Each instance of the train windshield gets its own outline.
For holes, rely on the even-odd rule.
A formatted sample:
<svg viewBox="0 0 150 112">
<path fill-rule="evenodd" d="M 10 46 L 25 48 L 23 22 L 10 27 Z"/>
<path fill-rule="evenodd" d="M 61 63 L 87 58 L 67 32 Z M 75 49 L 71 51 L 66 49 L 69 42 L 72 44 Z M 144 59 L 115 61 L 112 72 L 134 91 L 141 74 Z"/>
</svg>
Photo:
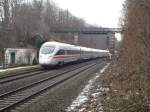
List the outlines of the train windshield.
<svg viewBox="0 0 150 112">
<path fill-rule="evenodd" d="M 41 49 L 41 53 L 44 54 L 49 54 L 53 53 L 53 52 L 55 48 L 54 46 L 45 46 Z"/>
</svg>

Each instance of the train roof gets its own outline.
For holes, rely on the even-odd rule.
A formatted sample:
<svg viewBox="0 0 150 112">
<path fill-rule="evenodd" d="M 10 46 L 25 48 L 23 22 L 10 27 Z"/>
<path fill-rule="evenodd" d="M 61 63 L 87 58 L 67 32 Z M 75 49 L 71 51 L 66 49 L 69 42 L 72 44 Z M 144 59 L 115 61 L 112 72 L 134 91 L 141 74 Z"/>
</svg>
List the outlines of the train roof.
<svg viewBox="0 0 150 112">
<path fill-rule="evenodd" d="M 56 42 L 54 41 L 50 41 L 52 42 L 47 42 L 42 45 L 48 46 L 49 45 L 62 46 L 75 47 L 80 47 L 78 46 L 65 43 Z"/>
<path fill-rule="evenodd" d="M 69 44 L 63 43 L 52 41 L 51 42 L 47 42 L 42 45 L 43 46 L 51 46 L 49 45 L 55 46 L 59 48 L 68 49 L 69 50 L 70 49 L 75 50 L 79 50 L 81 48 L 78 46 Z"/>
<path fill-rule="evenodd" d="M 107 50 L 95 49 L 86 47 L 78 46 L 69 44 L 63 43 L 52 41 L 48 42 L 46 42 L 41 46 L 50 46 L 50 45 L 63 48 L 66 49 L 78 50 L 81 49 L 85 51 L 89 51 L 98 52 L 110 52 Z"/>
<path fill-rule="evenodd" d="M 65 46 L 63 45 L 67 46 L 65 45 L 72 46 L 71 44 L 62 43 L 53 41 L 49 41 L 51 42 L 45 42 L 43 45 L 47 46 L 51 44 L 51 45 L 60 46 Z"/>
</svg>

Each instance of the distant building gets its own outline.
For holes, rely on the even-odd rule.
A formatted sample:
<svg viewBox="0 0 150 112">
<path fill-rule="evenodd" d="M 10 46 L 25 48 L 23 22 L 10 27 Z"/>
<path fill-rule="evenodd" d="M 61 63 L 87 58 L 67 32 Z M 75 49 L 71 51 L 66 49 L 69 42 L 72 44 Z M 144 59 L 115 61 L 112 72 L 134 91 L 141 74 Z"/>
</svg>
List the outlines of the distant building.
<svg viewBox="0 0 150 112">
<path fill-rule="evenodd" d="M 34 60 L 37 60 L 37 50 L 33 49 L 19 48 L 7 48 L 5 51 L 5 66 L 10 67 L 8 66 L 23 65 L 32 65 Z"/>
</svg>

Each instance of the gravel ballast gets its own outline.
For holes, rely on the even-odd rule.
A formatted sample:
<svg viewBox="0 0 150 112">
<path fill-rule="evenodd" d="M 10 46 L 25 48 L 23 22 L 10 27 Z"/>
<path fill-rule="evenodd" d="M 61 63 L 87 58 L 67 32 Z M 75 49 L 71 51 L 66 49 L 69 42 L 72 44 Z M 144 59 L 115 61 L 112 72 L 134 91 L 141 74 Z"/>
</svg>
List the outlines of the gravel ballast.
<svg viewBox="0 0 150 112">
<path fill-rule="evenodd" d="M 26 106 L 23 110 L 22 108 L 21 112 L 64 112 L 68 111 L 66 110 L 76 98 L 82 91 L 83 90 L 85 86 L 91 78 L 95 76 L 96 74 L 92 72 L 96 72 L 98 71 L 106 65 L 106 62 L 104 62 L 98 65 L 98 66 L 93 69 L 95 70 L 86 71 L 83 73 L 79 75 L 78 75 L 71 79 L 56 87 L 50 90 L 46 93 L 42 95 L 39 99 L 37 98 L 29 103 L 28 105 L 28 102 Z M 19 108 L 18 111 L 20 111 L 20 110 Z"/>
</svg>

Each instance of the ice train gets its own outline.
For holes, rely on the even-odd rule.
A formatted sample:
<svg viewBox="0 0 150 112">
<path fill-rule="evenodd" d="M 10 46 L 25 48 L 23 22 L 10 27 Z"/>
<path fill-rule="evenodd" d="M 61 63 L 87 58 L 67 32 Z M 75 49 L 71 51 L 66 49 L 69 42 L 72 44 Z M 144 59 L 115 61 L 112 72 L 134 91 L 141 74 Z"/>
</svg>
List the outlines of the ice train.
<svg viewBox="0 0 150 112">
<path fill-rule="evenodd" d="M 59 65 L 64 65 L 62 64 L 67 63 L 69 62 L 83 60 L 96 58 L 101 57 L 109 57 L 110 55 L 109 51 L 107 50 L 102 50 L 90 48 L 79 46 L 78 46 L 64 43 L 49 41 L 51 42 L 47 42 L 42 45 L 39 52 L 39 64 L 44 67 Z"/>
</svg>

